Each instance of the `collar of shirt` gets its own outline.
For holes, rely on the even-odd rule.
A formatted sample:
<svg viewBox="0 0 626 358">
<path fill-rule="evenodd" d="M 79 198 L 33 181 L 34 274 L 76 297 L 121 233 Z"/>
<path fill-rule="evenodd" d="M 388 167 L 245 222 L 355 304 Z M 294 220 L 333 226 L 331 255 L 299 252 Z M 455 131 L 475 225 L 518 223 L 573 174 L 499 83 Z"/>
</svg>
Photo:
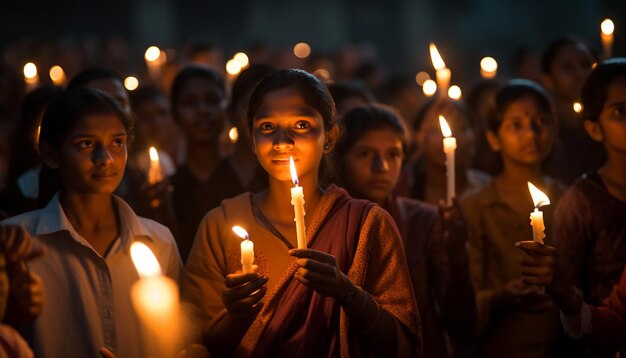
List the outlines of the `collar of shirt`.
<svg viewBox="0 0 626 358">
<path fill-rule="evenodd" d="M 91 246 L 73 227 L 66 215 L 60 203 L 59 193 L 57 193 L 42 211 L 35 231 L 33 235 L 37 236 L 44 235 L 60 231 L 67 231 L 73 239 L 91 248 Z M 128 247 L 137 238 L 152 240 L 150 232 L 141 222 L 137 216 L 127 203 L 117 196 L 113 195 L 118 207 L 118 213 L 121 228 L 119 237 L 121 246 Z"/>
</svg>

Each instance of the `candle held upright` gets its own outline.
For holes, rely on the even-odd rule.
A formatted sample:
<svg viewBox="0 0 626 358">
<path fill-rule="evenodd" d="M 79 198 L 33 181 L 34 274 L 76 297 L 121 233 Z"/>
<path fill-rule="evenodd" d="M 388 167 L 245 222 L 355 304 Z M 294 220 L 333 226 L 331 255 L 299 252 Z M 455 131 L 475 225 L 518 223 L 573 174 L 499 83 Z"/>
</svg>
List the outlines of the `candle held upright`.
<svg viewBox="0 0 626 358">
<path fill-rule="evenodd" d="M 601 24 L 601 39 L 603 47 L 604 53 L 604 58 L 607 59 L 612 57 L 612 49 L 614 38 L 614 25 L 613 21 L 609 19 L 605 19 Z"/>
<path fill-rule="evenodd" d="M 444 137 L 443 142 L 443 150 L 446 156 L 446 167 L 447 189 L 447 205 L 452 207 L 452 199 L 455 195 L 455 151 L 457 147 L 456 138 L 452 136 L 451 130 L 444 116 L 440 115 L 439 117 L 440 127 Z"/>
<path fill-rule="evenodd" d="M 437 48 L 434 43 L 430 43 L 429 48 L 430 52 L 431 60 L 436 71 L 437 90 L 440 98 L 444 98 L 448 95 L 448 91 L 450 84 L 451 77 L 451 73 L 450 69 L 446 67 L 446 65 L 441 56 Z"/>
<path fill-rule="evenodd" d="M 140 278 L 131 288 L 131 297 L 133 306 L 146 331 L 146 349 L 155 357 L 171 357 L 175 356 L 180 326 L 179 317 L 179 292 L 178 287 L 174 280 L 162 275 L 160 265 L 152 252 L 144 243 L 136 241 L 131 246 L 130 253 L 134 264 Z"/>
<path fill-rule="evenodd" d="M 151 184 L 155 184 L 159 182 L 163 181 L 163 172 L 161 167 L 160 160 L 158 153 L 155 147 L 150 147 L 149 152 L 150 162 L 150 166 L 148 176 L 148 182 Z"/>
<path fill-rule="evenodd" d="M 241 243 L 241 257 L 242 271 L 245 273 L 253 273 L 254 249 L 254 244 L 250 239 L 248 234 L 246 230 L 239 226 L 233 226 L 232 229 L 236 235 L 243 239 Z"/>
<path fill-rule="evenodd" d="M 543 218 L 543 212 L 539 210 L 540 207 L 551 204 L 548 196 L 541 191 L 535 186 L 531 182 L 527 182 L 530 193 L 532 197 L 535 208 L 530 214 L 531 225 L 533 230 L 533 241 L 544 244 L 545 232 L 545 226 Z M 545 287 L 539 287 L 537 292 L 540 294 L 545 294 Z"/>
<path fill-rule="evenodd" d="M 299 184 L 297 173 L 292 155 L 290 157 L 290 170 L 292 181 L 295 186 L 291 190 L 291 203 L 294 207 L 294 211 L 295 215 L 294 220 L 296 224 L 297 244 L 299 249 L 306 249 L 306 233 L 304 217 L 305 215 L 304 205 L 305 201 L 304 200 L 303 188 Z"/>
</svg>

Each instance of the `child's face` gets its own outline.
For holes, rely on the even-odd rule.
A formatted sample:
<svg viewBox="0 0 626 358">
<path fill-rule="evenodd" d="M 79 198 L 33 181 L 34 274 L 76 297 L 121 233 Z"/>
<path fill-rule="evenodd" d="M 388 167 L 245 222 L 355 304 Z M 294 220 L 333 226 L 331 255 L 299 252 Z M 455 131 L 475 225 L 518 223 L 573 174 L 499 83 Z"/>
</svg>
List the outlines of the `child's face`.
<svg viewBox="0 0 626 358">
<path fill-rule="evenodd" d="M 64 190 L 88 194 L 110 194 L 116 189 L 122 178 L 125 168 L 127 156 L 127 132 L 122 121 L 114 114 L 102 114 L 100 115 L 89 115 L 80 120 L 62 142 L 56 165 L 61 173 Z"/>
<path fill-rule="evenodd" d="M 622 76 L 614 81 L 608 87 L 606 100 L 602 111 L 599 117 L 598 123 L 602 135 L 599 140 L 604 142 L 604 145 L 607 150 L 618 152 L 622 156 L 626 155 L 626 76 Z"/>
<path fill-rule="evenodd" d="M 200 143 L 213 142 L 217 141 L 224 127 L 225 110 L 226 102 L 225 96 L 221 89 L 216 85 L 202 78 L 196 78 L 190 80 L 185 84 L 177 101 L 176 111 L 175 115 L 188 141 L 192 143 Z"/>
<path fill-rule="evenodd" d="M 496 133 L 488 132 L 489 142 L 493 150 L 500 151 L 506 164 L 507 159 L 518 163 L 530 165 L 540 164 L 548 155 L 552 147 L 554 132 L 553 120 L 550 112 L 544 108 L 531 96 L 526 96 L 512 102 L 505 110 L 500 127 Z"/>
<path fill-rule="evenodd" d="M 124 87 L 123 83 L 117 80 L 113 79 L 98 79 L 88 83 L 87 87 L 105 92 L 115 99 L 120 105 L 124 111 L 128 116 L 132 116 L 132 111 L 130 106 L 130 102 L 127 91 Z"/>
<path fill-rule="evenodd" d="M 382 129 L 367 131 L 344 155 L 342 159 L 343 167 L 342 166 L 343 179 L 352 194 L 378 203 L 384 204 L 397 183 L 401 172 L 403 156 L 402 141 L 398 133 L 390 129 Z"/>
<path fill-rule="evenodd" d="M 280 181 L 291 181 L 289 159 L 293 155 L 299 178 L 309 175 L 317 175 L 324 148 L 326 137 L 323 119 L 320 113 L 306 104 L 300 92 L 296 88 L 290 87 L 270 92 L 265 95 L 264 99 L 255 116 L 252 129 L 252 138 L 255 152 L 262 167 L 274 178 Z"/>
<path fill-rule="evenodd" d="M 165 98 L 160 96 L 144 102 L 135 108 L 135 112 L 137 116 L 136 129 L 136 134 L 141 137 L 149 143 L 162 143 L 167 141 L 168 137 L 172 135 L 171 130 L 172 126 L 175 125 L 170 114 L 170 108 L 168 100 Z"/>
<path fill-rule="evenodd" d="M 583 44 L 579 43 L 565 46 L 558 52 L 553 61 L 549 77 L 548 86 L 560 97 L 569 101 L 574 101 L 579 98 L 584 82 L 591 71 L 594 59 L 588 48 Z"/>
<path fill-rule="evenodd" d="M 446 157 L 443 151 L 443 136 L 439 122 L 439 114 L 443 115 L 451 128 L 452 134 L 457 140 L 457 149 L 455 153 L 456 166 L 465 167 L 469 166 L 473 153 L 473 133 L 466 115 L 455 107 L 449 106 L 436 110 L 433 105 L 433 109 L 427 113 L 425 119 L 416 135 L 416 140 L 418 144 L 418 149 L 426 162 L 437 167 L 445 168 L 445 163 Z"/>
</svg>

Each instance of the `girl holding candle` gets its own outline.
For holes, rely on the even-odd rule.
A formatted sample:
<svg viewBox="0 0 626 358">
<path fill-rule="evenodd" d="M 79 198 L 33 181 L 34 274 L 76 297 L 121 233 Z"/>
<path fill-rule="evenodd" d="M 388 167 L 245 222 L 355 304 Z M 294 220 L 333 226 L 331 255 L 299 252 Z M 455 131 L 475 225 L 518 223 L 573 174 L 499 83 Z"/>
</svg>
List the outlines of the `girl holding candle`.
<svg viewBox="0 0 626 358">
<path fill-rule="evenodd" d="M 126 166 L 128 137 L 131 133 L 131 121 L 116 101 L 102 92 L 89 89 L 74 89 L 63 94 L 49 105 L 42 119 L 39 147 L 43 162 L 42 173 L 52 180 L 47 189 L 56 189 L 47 207 L 11 218 L 3 222 L 23 226 L 36 244 L 46 248 L 45 256 L 29 264 L 31 270 L 42 278 L 46 300 L 44 309 L 32 328 L 31 345 L 36 356 L 65 357 L 75 356 L 90 357 L 98 356 L 99 348 L 106 347 L 120 357 L 137 357 L 146 355 L 142 345 L 140 327 L 131 305 L 130 288 L 138 278 L 129 253 L 130 244 L 136 240 L 144 241 L 155 253 L 165 274 L 177 280 L 181 266 L 176 246 L 169 230 L 156 222 L 136 216 L 132 209 L 120 198 L 112 194 L 120 182 Z"/>
<path fill-rule="evenodd" d="M 368 355 L 375 352 L 389 356 L 415 356 L 421 349 L 418 318 L 399 235 L 391 217 L 382 209 L 368 202 L 350 198 L 345 191 L 333 185 L 321 188 L 319 178 L 325 169 L 324 159 L 331 152 L 339 134 L 339 128 L 335 121 L 335 107 L 327 88 L 312 75 L 300 70 L 282 70 L 272 74 L 259 83 L 251 97 L 248 109 L 248 123 L 256 155 L 269 177 L 269 188 L 257 194 L 247 193 L 222 202 L 221 206 L 208 213 L 201 224 L 184 275 L 182 297 L 194 306 L 205 344 L 216 355 L 236 353 L 257 356 L 297 356 Z M 307 249 L 296 249 L 296 233 L 290 192 L 293 185 L 289 168 L 290 156 L 294 157 L 299 183 L 305 198 Z M 245 228 L 254 244 L 256 272 L 243 274 L 240 270 L 240 239 L 230 231 L 235 224 Z"/>
<path fill-rule="evenodd" d="M 451 339 L 457 353 L 469 346 L 473 335 L 475 313 L 474 290 L 469 276 L 468 255 L 465 245 L 467 241 L 467 230 L 457 204 L 451 210 L 440 204 L 439 218 L 436 207 L 420 201 L 394 195 L 393 191 L 399 179 L 407 144 L 406 130 L 400 116 L 390 108 L 380 105 L 369 105 L 348 111 L 342 119 L 344 134 L 337 147 L 338 165 L 341 181 L 353 197 L 366 199 L 379 204 L 391 214 L 399 228 L 404 246 L 415 295 L 420 313 L 424 346 L 424 355 L 428 357 L 449 357 L 452 353 L 446 342 L 446 332 Z"/>
<path fill-rule="evenodd" d="M 626 168 L 626 58 L 615 58 L 599 64 L 592 72 L 583 87 L 582 95 L 584 126 L 589 137 L 603 145 L 607 160 L 597 172 L 590 173 L 579 179 L 569 188 L 555 209 L 554 236 L 554 243 L 561 257 L 560 266 L 566 281 L 582 290 L 586 302 L 592 305 L 600 305 L 610 294 L 613 286 L 619 282 L 626 260 Z M 594 347 L 590 354 L 599 355 L 603 347 Z"/>
<path fill-rule="evenodd" d="M 557 202 L 563 190 L 555 181 L 543 175 L 541 165 L 550 152 L 556 129 L 551 103 L 545 91 L 539 85 L 527 80 L 511 80 L 497 93 L 495 111 L 489 122 L 487 138 L 492 149 L 500 154 L 503 170 L 487 185 L 464 198 L 462 205 L 467 217 L 470 230 L 469 242 L 470 270 L 477 292 L 476 298 L 478 313 L 478 339 L 477 354 L 488 357 L 505 356 L 544 357 L 550 354 L 557 331 L 557 315 L 548 296 L 537 294 L 537 288 L 526 285 L 521 281 L 515 242 L 533 239 L 528 213 L 535 208 L 526 182 L 531 181 L 547 194 L 553 203 Z M 546 244 L 551 242 L 552 213 L 554 205 L 542 207 L 546 229 Z"/>
</svg>

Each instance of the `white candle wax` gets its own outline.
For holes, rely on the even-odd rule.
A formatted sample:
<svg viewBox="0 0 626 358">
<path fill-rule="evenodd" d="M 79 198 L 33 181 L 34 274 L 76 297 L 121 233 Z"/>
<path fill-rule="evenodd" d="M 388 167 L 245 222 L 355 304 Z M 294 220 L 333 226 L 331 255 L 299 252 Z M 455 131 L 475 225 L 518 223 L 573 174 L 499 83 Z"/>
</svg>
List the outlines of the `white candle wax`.
<svg viewBox="0 0 626 358">
<path fill-rule="evenodd" d="M 443 150 L 446 156 L 446 167 L 447 189 L 447 205 L 452 206 L 452 198 L 455 197 L 455 151 L 457 147 L 456 138 L 452 136 L 451 130 L 444 117 L 440 115 L 439 118 L 441 131 L 444 137 L 443 142 Z"/>
<path fill-rule="evenodd" d="M 443 98 L 447 97 L 451 78 L 451 70 L 446 67 L 441 69 L 436 70 L 436 78 L 438 90 L 438 95 Z"/>
<path fill-rule="evenodd" d="M 297 244 L 299 249 L 306 249 L 306 233 L 304 217 L 305 216 L 304 203 L 305 203 L 304 199 L 303 188 L 298 185 L 298 179 L 296 171 L 294 162 L 292 157 L 290 157 L 290 168 L 292 179 L 295 185 L 291 190 L 291 203 L 294 207 L 294 213 L 295 215 L 294 220 L 296 224 Z"/>
<path fill-rule="evenodd" d="M 531 224 L 533 231 L 533 241 L 537 242 L 543 245 L 544 244 L 545 232 L 544 234 L 545 227 L 543 217 L 543 212 L 538 210 L 539 207 L 550 204 L 549 198 L 541 191 L 535 186 L 532 183 L 528 182 L 528 187 L 535 207 L 534 211 L 530 213 Z M 540 295 L 545 293 L 545 287 L 538 287 L 537 291 Z"/>
<path fill-rule="evenodd" d="M 612 54 L 612 49 L 614 37 L 614 23 L 609 19 L 605 19 L 601 24 L 601 39 L 603 47 L 604 53 L 604 58 L 606 59 L 611 58 Z"/>
<path fill-rule="evenodd" d="M 253 273 L 254 251 L 254 246 L 253 241 L 249 240 L 249 236 L 246 230 L 239 226 L 233 226 L 232 229 L 236 235 L 243 239 L 240 246 L 241 252 L 241 257 L 242 271 L 245 273 Z"/>
<path fill-rule="evenodd" d="M 148 176 L 148 182 L 151 184 L 155 184 L 163 180 L 163 174 L 162 169 L 160 163 L 160 159 L 157 151 L 153 146 L 149 150 L 150 162 L 150 166 Z"/>
</svg>

